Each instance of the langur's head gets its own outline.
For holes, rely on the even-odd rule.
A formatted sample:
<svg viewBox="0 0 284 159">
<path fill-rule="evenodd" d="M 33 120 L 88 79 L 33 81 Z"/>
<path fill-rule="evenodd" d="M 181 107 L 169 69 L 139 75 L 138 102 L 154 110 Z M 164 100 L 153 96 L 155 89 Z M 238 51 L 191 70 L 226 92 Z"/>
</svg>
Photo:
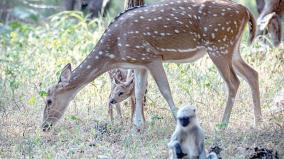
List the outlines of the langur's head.
<svg viewBox="0 0 284 159">
<path fill-rule="evenodd" d="M 192 128 L 190 127 L 196 125 L 196 108 L 190 105 L 186 105 L 182 107 L 178 110 L 177 115 L 177 122 L 179 126 L 180 124 L 181 128 L 185 129 L 188 128 Z"/>
</svg>

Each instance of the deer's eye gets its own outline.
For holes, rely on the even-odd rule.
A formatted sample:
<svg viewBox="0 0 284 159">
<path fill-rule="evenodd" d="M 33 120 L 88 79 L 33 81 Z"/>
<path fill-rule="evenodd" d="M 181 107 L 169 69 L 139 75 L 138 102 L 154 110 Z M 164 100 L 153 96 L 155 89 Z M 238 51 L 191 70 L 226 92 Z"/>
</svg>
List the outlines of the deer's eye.
<svg viewBox="0 0 284 159">
<path fill-rule="evenodd" d="M 52 100 L 50 99 L 47 100 L 47 105 L 51 105 L 52 104 Z"/>
<path fill-rule="evenodd" d="M 124 95 L 123 94 L 123 92 L 119 92 L 118 96 Z"/>
</svg>

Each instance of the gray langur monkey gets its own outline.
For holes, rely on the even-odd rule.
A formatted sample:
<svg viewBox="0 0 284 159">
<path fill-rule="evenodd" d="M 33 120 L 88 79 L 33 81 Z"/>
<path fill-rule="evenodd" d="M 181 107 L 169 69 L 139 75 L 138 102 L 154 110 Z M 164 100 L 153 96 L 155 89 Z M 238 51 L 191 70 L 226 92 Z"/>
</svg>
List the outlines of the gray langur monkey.
<svg viewBox="0 0 284 159">
<path fill-rule="evenodd" d="M 168 144 L 168 146 L 170 150 L 170 159 L 218 159 L 216 154 L 211 152 L 207 158 L 206 155 L 204 144 L 204 134 L 202 128 L 201 128 L 196 116 L 196 108 L 192 106 L 188 105 L 187 105 L 180 108 L 177 113 L 177 124 L 174 133 L 173 133 L 170 141 Z"/>
</svg>

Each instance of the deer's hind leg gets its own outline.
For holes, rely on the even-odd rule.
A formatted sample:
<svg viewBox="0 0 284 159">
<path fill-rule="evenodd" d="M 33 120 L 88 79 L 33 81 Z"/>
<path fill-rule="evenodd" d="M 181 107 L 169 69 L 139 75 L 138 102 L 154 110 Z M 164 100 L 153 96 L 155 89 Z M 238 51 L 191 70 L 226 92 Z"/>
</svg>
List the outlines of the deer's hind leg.
<svg viewBox="0 0 284 159">
<path fill-rule="evenodd" d="M 174 118 L 176 119 L 177 108 L 174 103 L 171 92 L 170 88 L 165 71 L 163 67 L 162 62 L 161 60 L 157 60 L 147 65 L 147 67 L 149 70 L 155 81 L 156 82 L 161 93 L 166 100 L 169 106 Z"/>
<path fill-rule="evenodd" d="M 258 74 L 256 71 L 243 61 L 242 57 L 241 59 L 239 48 L 237 48 L 234 53 L 233 56 L 232 61 L 233 59 L 233 67 L 237 74 L 245 80 L 249 85 L 251 89 L 254 107 L 254 120 L 255 124 L 256 124 L 261 121 L 262 117 L 261 113 L 260 100 L 259 83 L 258 78 Z"/>
<path fill-rule="evenodd" d="M 209 55 L 213 62 L 216 66 L 219 72 L 224 80 L 226 84 L 228 89 L 228 93 L 226 105 L 225 110 L 223 116 L 222 123 L 226 125 L 230 122 L 229 121 L 233 105 L 234 105 L 235 99 L 236 94 L 239 87 L 240 82 L 233 68 L 232 63 L 230 56 L 230 54 L 223 55 L 223 54 L 214 55 L 214 53 L 210 53 L 209 51 Z"/>
</svg>

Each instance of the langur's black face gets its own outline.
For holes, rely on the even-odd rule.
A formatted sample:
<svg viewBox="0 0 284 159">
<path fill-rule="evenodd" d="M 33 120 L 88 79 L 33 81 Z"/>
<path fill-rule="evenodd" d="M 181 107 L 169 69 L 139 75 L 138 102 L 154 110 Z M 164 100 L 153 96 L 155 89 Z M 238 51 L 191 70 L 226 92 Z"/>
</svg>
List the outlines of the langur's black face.
<svg viewBox="0 0 284 159">
<path fill-rule="evenodd" d="M 187 127 L 190 123 L 190 117 L 182 117 L 178 118 L 178 119 L 180 123 L 183 127 Z"/>
</svg>

